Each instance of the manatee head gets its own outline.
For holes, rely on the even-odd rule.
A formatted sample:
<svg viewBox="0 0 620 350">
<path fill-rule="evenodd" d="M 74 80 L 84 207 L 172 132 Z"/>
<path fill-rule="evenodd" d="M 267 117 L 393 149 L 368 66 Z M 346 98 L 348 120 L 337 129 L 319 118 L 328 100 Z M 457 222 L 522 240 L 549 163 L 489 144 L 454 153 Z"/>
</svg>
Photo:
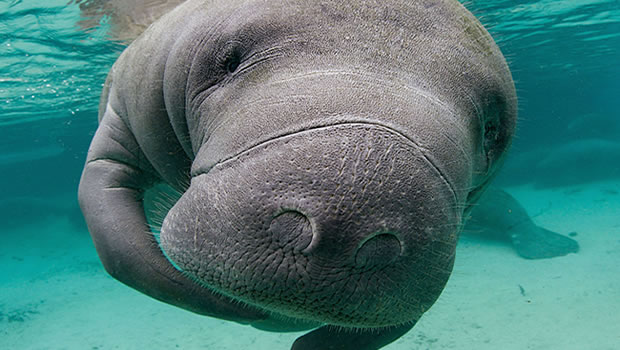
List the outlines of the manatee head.
<svg viewBox="0 0 620 350">
<path fill-rule="evenodd" d="M 511 77 L 501 52 L 479 22 L 456 1 L 379 1 L 357 2 L 327 1 L 213 1 L 188 1 L 146 30 L 143 37 L 163 36 L 163 100 L 171 124 L 191 162 L 191 182 L 166 216 L 161 229 L 161 248 L 183 272 L 206 287 L 240 301 L 280 315 L 348 327 L 383 327 L 416 320 L 434 303 L 448 280 L 454 262 L 455 248 L 464 217 L 498 167 L 510 143 L 516 120 L 516 98 Z"/>
</svg>

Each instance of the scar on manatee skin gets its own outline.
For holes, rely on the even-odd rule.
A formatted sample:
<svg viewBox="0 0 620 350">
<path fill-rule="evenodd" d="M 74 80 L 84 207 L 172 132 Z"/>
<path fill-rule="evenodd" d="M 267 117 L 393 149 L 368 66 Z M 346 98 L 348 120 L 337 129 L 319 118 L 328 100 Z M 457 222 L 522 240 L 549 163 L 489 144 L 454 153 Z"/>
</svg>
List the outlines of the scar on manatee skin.
<svg viewBox="0 0 620 350">
<path fill-rule="evenodd" d="M 519 284 L 518 286 L 520 291 L 520 294 L 523 296 L 525 296 L 525 290 L 522 286 L 522 285 Z"/>
</svg>

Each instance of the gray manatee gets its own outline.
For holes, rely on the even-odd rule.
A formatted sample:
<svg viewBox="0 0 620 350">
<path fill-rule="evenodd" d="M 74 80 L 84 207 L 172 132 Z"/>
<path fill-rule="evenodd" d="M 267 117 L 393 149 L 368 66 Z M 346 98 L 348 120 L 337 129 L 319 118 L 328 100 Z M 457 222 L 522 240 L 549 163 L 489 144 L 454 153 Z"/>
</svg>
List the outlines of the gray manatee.
<svg viewBox="0 0 620 350">
<path fill-rule="evenodd" d="M 555 145 L 527 152 L 518 153 L 510 156 L 503 169 L 499 179 L 502 184 L 507 186 L 526 183 L 530 183 L 537 188 L 543 188 L 562 187 L 620 178 L 620 144 L 619 140 L 591 138 L 569 140 Z"/>
<path fill-rule="evenodd" d="M 457 0 L 282 1 L 188 0 L 157 20 L 122 53 L 106 80 L 100 106 L 99 125 L 91 144 L 79 189 L 79 202 L 105 270 L 118 280 L 157 299 L 198 313 L 249 324 L 265 330 L 285 331 L 317 328 L 294 341 L 293 349 L 378 349 L 406 333 L 439 296 L 451 274 L 457 240 L 466 216 L 503 161 L 516 127 L 517 101 L 512 78 L 502 54 L 482 25 Z M 167 186 L 183 195 L 164 216 L 159 243 L 150 231 L 144 209 L 150 192 Z"/>
<path fill-rule="evenodd" d="M 130 42 L 143 32 L 149 25 L 158 19 L 163 15 L 187 0 L 73 0 L 71 1 L 79 5 L 82 19 L 78 23 L 80 27 L 86 30 L 91 30 L 97 27 L 104 21 L 108 24 L 107 36 L 115 40 L 120 41 Z"/>
<path fill-rule="evenodd" d="M 519 256 L 528 259 L 543 259 L 561 256 L 579 251 L 579 244 L 574 240 L 570 238 L 536 225 L 518 201 L 508 193 L 491 185 L 484 193 L 471 211 L 470 216 L 463 230 L 465 234 L 474 235 L 510 242 Z"/>
</svg>

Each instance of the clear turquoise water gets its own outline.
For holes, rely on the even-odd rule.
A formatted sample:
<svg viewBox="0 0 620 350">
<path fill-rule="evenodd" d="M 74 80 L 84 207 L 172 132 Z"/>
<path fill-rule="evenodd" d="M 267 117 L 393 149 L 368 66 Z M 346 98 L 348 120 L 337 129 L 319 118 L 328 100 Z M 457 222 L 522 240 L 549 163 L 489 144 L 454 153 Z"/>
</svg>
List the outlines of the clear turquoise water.
<svg viewBox="0 0 620 350">
<path fill-rule="evenodd" d="M 30 1 L 0 0 L 0 223 L 0 349 L 129 349 L 144 345 L 155 348 L 189 348 L 226 349 L 225 342 L 242 347 L 270 348 L 276 344 L 285 350 L 292 336 L 247 331 L 239 326 L 224 326 L 218 321 L 209 321 L 154 302 L 122 286 L 103 274 L 75 201 L 76 190 L 88 144 L 95 130 L 98 98 L 107 71 L 123 49 L 123 45 L 106 40 L 103 28 L 86 34 L 78 29 L 79 9 L 65 0 Z M 497 181 L 521 200 L 532 214 L 562 232 L 578 231 L 584 260 L 562 269 L 562 257 L 535 266 L 557 266 L 558 274 L 577 267 L 599 289 L 584 292 L 591 308 L 563 314 L 556 310 L 573 307 L 580 299 L 563 287 L 558 287 L 557 298 L 537 306 L 553 310 L 529 317 L 535 331 L 543 317 L 559 313 L 557 322 L 567 329 L 566 336 L 549 324 L 551 337 L 533 336 L 527 341 L 510 337 L 513 319 L 489 320 L 487 325 L 460 328 L 450 336 L 435 327 L 419 325 L 394 349 L 468 349 L 467 340 L 481 348 L 534 349 L 571 349 L 564 338 L 588 339 L 589 347 L 572 347 L 576 349 L 620 349 L 620 317 L 619 303 L 620 265 L 620 143 L 620 0 L 480 1 L 469 1 L 465 4 L 488 27 L 509 60 L 520 99 L 520 125 L 510 160 Z M 470 286 L 463 274 L 471 277 L 478 247 L 500 250 L 498 265 L 503 263 L 502 253 L 531 277 L 536 269 L 490 243 L 465 241 L 462 250 L 463 271 L 455 268 L 455 284 Z M 456 287 L 445 292 L 436 308 L 450 311 L 461 304 Z M 596 264 L 601 255 L 588 245 L 587 236 L 605 247 L 605 264 Z M 494 286 L 506 286 L 492 281 L 480 292 L 492 299 Z M 504 322 L 497 336 L 479 330 Z M 588 317 L 604 320 L 603 325 L 587 323 Z M 221 326 L 226 331 L 211 335 L 213 327 Z M 573 280 L 566 285 L 582 285 L 589 281 Z M 538 279 L 555 278 L 542 271 Z M 465 336 L 480 333 L 480 340 Z"/>
</svg>

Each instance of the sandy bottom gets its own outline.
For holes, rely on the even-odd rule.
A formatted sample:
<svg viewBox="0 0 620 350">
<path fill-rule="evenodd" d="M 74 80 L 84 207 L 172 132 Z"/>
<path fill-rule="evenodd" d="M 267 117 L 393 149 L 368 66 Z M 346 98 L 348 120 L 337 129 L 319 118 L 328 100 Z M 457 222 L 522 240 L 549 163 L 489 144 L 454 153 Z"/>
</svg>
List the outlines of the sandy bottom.
<svg viewBox="0 0 620 350">
<path fill-rule="evenodd" d="M 409 333 L 384 349 L 546 349 L 620 350 L 620 183 L 605 182 L 593 185 L 537 191 L 529 187 L 507 188 L 521 202 L 539 225 L 563 234 L 576 231 L 581 248 L 580 253 L 553 259 L 535 261 L 520 259 L 508 245 L 464 237 L 459 245 L 454 273 L 439 300 Z M 264 332 L 248 327 L 195 315 L 155 301 L 115 281 L 102 270 L 87 232 L 77 232 L 66 218 L 61 217 L 2 232 L 0 250 L 0 349 L 280 349 L 288 349 L 299 333 L 280 334 Z"/>
</svg>

